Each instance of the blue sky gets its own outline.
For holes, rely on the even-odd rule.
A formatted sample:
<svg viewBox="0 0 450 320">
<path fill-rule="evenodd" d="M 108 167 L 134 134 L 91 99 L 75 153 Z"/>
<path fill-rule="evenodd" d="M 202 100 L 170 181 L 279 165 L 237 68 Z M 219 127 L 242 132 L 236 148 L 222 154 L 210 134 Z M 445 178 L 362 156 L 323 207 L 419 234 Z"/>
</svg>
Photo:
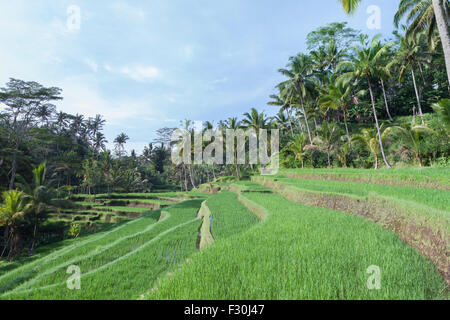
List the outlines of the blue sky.
<svg viewBox="0 0 450 320">
<path fill-rule="evenodd" d="M 110 144 L 121 131 L 131 136 L 127 148 L 140 150 L 155 138 L 155 131 L 162 127 L 177 127 L 182 119 L 215 121 L 241 115 L 253 107 L 273 115 L 278 110 L 266 105 L 269 95 L 274 92 L 274 86 L 283 79 L 276 71 L 285 65 L 289 57 L 306 50 L 305 39 L 309 32 L 330 22 L 348 21 L 350 26 L 371 35 L 379 33 L 389 36 L 393 29 L 392 19 L 400 1 L 384 0 L 365 0 L 356 15 L 349 17 L 344 14 L 336 0 L 309 1 L 305 0 L 229 0 L 225 1 L 211 0 L 69 0 L 17 0 L 0 2 L 0 42 L 2 46 L 0 53 L 0 83 L 2 87 L 12 77 L 63 88 L 64 100 L 56 104 L 59 110 L 91 116 L 102 113 L 107 121 L 105 132 Z M 381 10 L 381 30 L 369 30 L 366 24 L 369 15 L 365 12 L 369 5 L 377 5 Z M 68 9 L 73 4 L 81 9 L 80 29 L 71 30 L 67 27 Z"/>
</svg>

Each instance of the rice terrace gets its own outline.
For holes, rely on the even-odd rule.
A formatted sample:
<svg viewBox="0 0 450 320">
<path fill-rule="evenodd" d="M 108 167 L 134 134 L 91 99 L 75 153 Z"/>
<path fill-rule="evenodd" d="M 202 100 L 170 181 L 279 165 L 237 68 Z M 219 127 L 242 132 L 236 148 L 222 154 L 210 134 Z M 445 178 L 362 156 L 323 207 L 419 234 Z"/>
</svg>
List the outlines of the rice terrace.
<svg viewBox="0 0 450 320">
<path fill-rule="evenodd" d="M 5 84 L 0 90 L 0 300 L 137 300 L 144 302 L 167 300 L 211 301 L 322 300 L 450 300 L 450 73 L 449 2 L 440 0 L 382 1 L 390 25 L 378 27 L 377 5 L 361 11 L 365 1 L 327 0 L 327 6 L 336 8 L 335 18 L 347 21 L 317 24 L 325 4 L 308 4 L 314 18 L 303 23 L 291 15 L 300 8 L 296 1 L 287 1 L 283 9 L 254 1 L 221 3 L 212 0 L 195 9 L 177 0 L 137 5 L 132 1 L 109 1 L 106 9 L 82 0 L 78 5 L 52 5 L 46 0 L 39 5 L 55 14 L 62 10 L 65 23 L 57 19 L 49 28 L 21 4 L 0 4 L 0 17 L 9 10 L 16 20 L 48 31 L 39 41 L 50 41 L 49 53 L 26 63 L 33 70 L 8 68 L 0 71 Z M 229 306 L 230 315 L 263 315 L 264 305 Z M 220 315 L 220 308 L 188 305 L 184 314 Z M 260 8 L 244 17 L 222 16 L 221 12 L 247 11 L 256 7 Z M 280 35 L 280 23 L 306 30 Z M 18 79 L 42 75 L 42 83 L 60 85 L 66 89 Z M 13 65 L 23 55 L 6 53 L 0 56 Z M 270 14 L 280 19 L 263 27 L 260 20 Z M 116 27 L 111 39 L 101 27 L 101 23 Z M 197 44 L 176 49 L 183 39 Z M 145 28 L 158 25 L 164 37 Z M 139 52 L 152 53 L 152 66 Z M 117 43 L 132 47 L 136 52 L 124 51 Z M 116 15 L 118 21 L 109 22 L 108 14 Z M 253 26 L 265 29 L 263 38 Z M 241 107 L 260 102 L 259 108 Z M 11 35 L 0 35 L 5 44 Z M 274 43 L 264 37 L 278 37 Z"/>
</svg>

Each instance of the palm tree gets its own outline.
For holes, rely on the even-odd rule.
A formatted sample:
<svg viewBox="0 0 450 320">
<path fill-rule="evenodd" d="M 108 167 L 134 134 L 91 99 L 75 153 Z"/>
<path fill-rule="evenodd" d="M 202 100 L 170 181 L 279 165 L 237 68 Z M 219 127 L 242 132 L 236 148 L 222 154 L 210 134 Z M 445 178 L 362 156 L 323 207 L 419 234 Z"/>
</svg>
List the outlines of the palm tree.
<svg viewBox="0 0 450 320">
<path fill-rule="evenodd" d="M 24 221 L 26 206 L 26 202 L 23 197 L 23 193 L 19 191 L 15 190 L 11 190 L 3 193 L 3 202 L 0 207 L 0 226 L 6 227 L 6 232 L 8 237 L 4 248 L 0 256 L 1 258 L 4 254 L 9 245 L 9 251 L 8 256 L 17 254 L 21 252 L 21 242 L 20 235 L 18 232 L 18 230 Z"/>
<path fill-rule="evenodd" d="M 341 132 L 338 127 L 336 123 L 328 123 L 325 120 L 319 128 L 319 136 L 314 139 L 317 145 L 321 146 L 325 149 L 327 153 L 328 163 L 328 167 L 331 168 L 331 151 L 334 147 L 336 148 L 339 140 L 341 136 Z"/>
<path fill-rule="evenodd" d="M 54 191 L 49 185 L 46 180 L 46 165 L 47 164 L 43 163 L 37 167 L 33 169 L 33 184 L 25 184 L 21 186 L 24 191 L 24 199 L 28 201 L 26 208 L 26 210 L 33 214 L 34 227 L 33 228 L 33 239 L 31 248 L 29 252 L 33 252 L 36 241 L 37 234 L 38 230 L 39 220 L 46 211 L 51 207 L 53 203 Z"/>
<path fill-rule="evenodd" d="M 409 26 L 406 33 L 407 38 L 415 37 L 419 34 L 426 32 L 428 42 L 431 49 L 433 50 L 435 46 L 433 38 L 436 33 L 439 34 L 442 45 L 446 63 L 447 74 L 449 82 L 450 84 L 450 52 L 449 11 L 448 0 L 401 0 L 399 6 L 398 11 L 394 18 L 394 22 L 397 27 L 402 19 L 406 16 L 406 21 Z"/>
<path fill-rule="evenodd" d="M 346 141 L 342 146 L 336 153 L 337 158 L 338 158 L 344 168 L 347 168 L 347 156 L 349 155 L 350 151 L 350 141 Z"/>
<path fill-rule="evenodd" d="M 380 145 L 379 140 L 386 139 L 387 133 L 385 129 L 380 137 L 378 132 L 380 132 L 378 128 L 374 127 L 376 128 L 370 129 L 362 129 L 361 134 L 352 136 L 351 140 L 353 144 L 354 143 L 360 144 L 366 147 L 370 152 L 373 156 L 375 160 L 375 170 L 379 169 L 379 159 Z M 383 129 L 383 126 L 380 128 Z"/>
<path fill-rule="evenodd" d="M 309 126 L 307 113 L 305 107 L 305 98 L 307 94 L 307 91 L 311 90 L 312 84 L 311 78 L 314 65 L 313 61 L 310 56 L 304 54 L 300 54 L 290 59 L 286 69 L 281 69 L 278 71 L 289 79 L 279 84 L 279 88 L 283 88 L 281 95 L 293 104 L 294 104 L 293 99 L 297 98 L 302 112 L 305 118 L 305 122 L 311 146 L 313 144 L 311 131 Z"/>
<path fill-rule="evenodd" d="M 433 130 L 425 126 L 414 126 L 408 123 L 405 123 L 400 126 L 397 126 L 389 128 L 385 131 L 386 135 L 390 134 L 395 135 L 403 142 L 403 147 L 405 151 L 408 151 L 413 153 L 418 161 L 420 167 L 423 167 L 423 151 L 424 143 L 423 139 L 426 135 L 430 135 L 434 133 Z"/>
<path fill-rule="evenodd" d="M 284 99 L 279 95 L 269 95 L 272 100 L 267 103 L 268 105 L 275 106 L 279 106 L 281 107 L 279 111 L 279 113 L 284 113 L 285 110 L 287 113 L 287 119 L 289 124 L 290 132 L 291 130 L 291 135 L 294 136 L 293 126 L 292 117 L 292 106 L 289 102 Z"/>
<path fill-rule="evenodd" d="M 391 74 L 388 66 L 385 68 L 381 68 L 378 75 L 380 79 L 380 82 L 383 94 L 385 104 L 386 112 L 388 116 L 390 122 L 394 121 L 391 115 L 388 101 L 386 92 L 385 83 L 391 78 Z M 392 52 L 387 52 L 384 56 L 384 62 L 379 62 L 385 64 L 383 65 L 388 65 L 390 60 L 392 60 L 394 53 Z"/>
<path fill-rule="evenodd" d="M 94 142 L 94 147 L 95 153 L 98 153 L 100 149 L 103 150 L 105 150 L 105 143 L 107 143 L 108 142 L 105 137 L 103 133 L 99 132 L 97 132 L 94 138 L 93 144 Z"/>
<path fill-rule="evenodd" d="M 242 125 L 247 128 L 252 129 L 256 132 L 257 135 L 259 135 L 260 129 L 264 129 L 270 126 L 270 119 L 267 118 L 264 112 L 264 111 L 260 113 L 254 108 L 252 108 L 250 113 L 248 113 L 248 112 L 244 114 L 244 118 L 242 121 Z"/>
<path fill-rule="evenodd" d="M 375 102 L 372 85 L 372 80 L 382 72 L 379 70 L 387 68 L 381 64 L 387 51 L 391 43 L 380 45 L 379 40 L 380 36 L 375 36 L 369 44 L 368 41 L 368 37 L 361 34 L 360 45 L 354 48 L 356 54 L 352 57 L 352 61 L 343 61 L 339 63 L 338 68 L 340 70 L 351 70 L 346 72 L 340 77 L 341 81 L 350 82 L 354 79 L 367 81 L 371 99 L 373 113 L 378 134 L 381 153 L 384 161 L 388 168 L 392 168 L 387 159 L 384 150 L 381 133 L 375 106 Z"/>
<path fill-rule="evenodd" d="M 61 134 L 63 130 L 67 125 L 68 123 L 69 116 L 68 114 L 61 111 L 57 113 L 56 118 L 56 122 L 58 126 L 58 133 Z"/>
<path fill-rule="evenodd" d="M 284 112 L 280 110 L 275 116 L 274 119 L 274 125 L 282 131 L 288 128 L 290 122 L 288 117 L 285 112 Z"/>
<path fill-rule="evenodd" d="M 354 101 L 354 98 L 352 94 L 352 88 L 349 83 L 347 83 L 331 78 L 328 87 L 324 91 L 319 100 L 319 105 L 323 108 L 331 109 L 336 110 L 341 109 L 343 114 L 346 133 L 346 137 L 350 142 L 350 136 L 348 126 L 348 109 Z M 356 94 L 356 96 L 360 96 L 364 94 L 364 91 L 361 91 Z"/>
<path fill-rule="evenodd" d="M 450 129 L 450 99 L 443 99 L 436 103 L 432 105 L 434 106 L 432 106 L 434 110 L 438 115 L 441 120 L 447 128 L 449 131 Z"/>
<path fill-rule="evenodd" d="M 124 147 L 124 146 L 127 142 L 129 139 L 129 137 L 124 133 L 122 133 L 118 135 L 114 141 L 117 154 L 119 155 L 119 160 L 125 152 Z"/>
<path fill-rule="evenodd" d="M 339 50 L 339 49 L 335 40 L 332 40 L 327 47 L 323 48 L 322 47 L 317 50 L 313 51 L 310 53 L 313 59 L 315 66 L 317 70 L 317 74 L 325 79 L 330 73 L 333 74 L 335 73 L 337 65 L 342 58 L 346 55 L 346 50 L 344 49 Z"/>
<path fill-rule="evenodd" d="M 408 36 L 415 36 L 421 32 L 426 31 L 430 46 L 432 43 L 432 39 L 436 29 L 439 33 L 443 48 L 446 64 L 448 79 L 450 84 L 450 33 L 448 25 L 449 23 L 449 8 L 447 0 L 401 0 L 400 2 L 398 11 L 394 17 L 394 24 L 398 26 L 403 17 L 407 16 L 407 21 L 410 25 L 407 32 Z M 345 12 L 350 14 L 354 13 L 362 0 L 340 0 Z"/>
<path fill-rule="evenodd" d="M 288 144 L 288 149 L 295 154 L 295 159 L 300 161 L 303 169 L 304 167 L 304 161 L 306 153 L 307 139 L 305 135 L 299 134 L 291 138 Z"/>
<path fill-rule="evenodd" d="M 48 128 L 49 123 L 48 122 L 51 118 L 56 109 L 54 105 L 48 104 L 43 104 L 45 105 L 40 105 L 37 109 L 35 115 L 41 120 L 42 124 L 42 125 L 46 125 Z"/>
<path fill-rule="evenodd" d="M 225 129 L 227 129 L 235 131 L 243 128 L 243 126 L 240 121 L 238 121 L 236 117 L 232 118 L 229 118 L 225 123 Z M 240 175 L 238 162 L 237 147 L 235 147 L 234 150 L 234 161 L 236 176 L 237 179 L 240 180 Z M 253 124 L 253 121 L 249 122 Z M 234 140 L 233 143 L 234 145 Z"/>
<path fill-rule="evenodd" d="M 361 1 L 362 0 L 340 0 L 341 3 L 345 12 L 349 14 L 353 14 L 357 9 L 358 8 Z"/>
<path fill-rule="evenodd" d="M 417 84 L 415 72 L 414 70 L 415 66 L 420 66 L 420 64 L 429 64 L 429 55 L 425 53 L 421 52 L 421 46 L 415 42 L 410 38 L 401 35 L 397 32 L 394 32 L 394 36 L 395 35 L 399 44 L 399 47 L 397 51 L 393 60 L 388 65 L 388 69 L 395 65 L 399 68 L 399 80 L 401 83 L 404 78 L 405 74 L 409 69 L 413 81 L 418 107 L 419 114 L 421 117 L 423 126 L 425 124 L 422 109 L 418 86 Z"/>
</svg>

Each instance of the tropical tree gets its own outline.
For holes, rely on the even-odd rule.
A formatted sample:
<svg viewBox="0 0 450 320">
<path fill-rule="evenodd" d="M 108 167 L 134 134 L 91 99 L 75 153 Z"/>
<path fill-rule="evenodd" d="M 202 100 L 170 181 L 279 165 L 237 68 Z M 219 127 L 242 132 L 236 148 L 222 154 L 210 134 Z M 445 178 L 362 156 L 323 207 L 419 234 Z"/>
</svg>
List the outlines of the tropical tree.
<svg viewBox="0 0 450 320">
<path fill-rule="evenodd" d="M 361 0 L 339 0 L 341 3 L 345 12 L 349 14 L 353 14 L 358 8 L 361 2 Z"/>
<path fill-rule="evenodd" d="M 425 137 L 433 134 L 435 132 L 433 130 L 425 126 L 414 126 L 408 123 L 405 123 L 400 126 L 391 127 L 386 129 L 385 134 L 388 135 L 395 135 L 402 143 L 403 151 L 407 151 L 413 153 L 418 162 L 420 167 L 423 167 L 423 155 L 424 149 L 426 142 L 424 139 Z"/>
<path fill-rule="evenodd" d="M 416 97 L 418 105 L 418 109 L 423 125 L 425 124 L 422 109 L 421 101 L 419 93 L 418 85 L 416 80 L 415 67 L 419 67 L 421 63 L 422 64 L 429 64 L 429 54 L 422 52 L 421 47 L 417 42 L 412 39 L 402 35 L 397 32 L 394 32 L 395 37 L 396 36 L 399 46 L 393 60 L 388 65 L 388 69 L 393 66 L 397 66 L 399 71 L 399 82 L 403 81 L 405 74 L 408 70 L 411 72 L 411 76 L 413 81 L 415 92 Z"/>
<path fill-rule="evenodd" d="M 11 190 L 3 192 L 3 202 L 0 206 L 0 226 L 6 227 L 7 241 L 0 257 L 2 258 L 7 248 L 9 250 L 8 257 L 21 253 L 22 245 L 19 229 L 23 224 L 25 220 L 26 202 L 23 197 L 23 192 L 16 190 Z"/>
<path fill-rule="evenodd" d="M 279 69 L 279 72 L 289 79 L 277 85 L 282 89 L 281 96 L 287 100 L 292 104 L 298 104 L 293 100 L 298 98 L 298 103 L 305 118 L 305 123 L 307 130 L 310 144 L 313 144 L 311 132 L 308 121 L 308 117 L 305 106 L 305 99 L 308 92 L 313 87 L 312 80 L 312 72 L 314 68 L 314 62 L 310 56 L 304 54 L 300 54 L 290 58 L 286 69 Z"/>
<path fill-rule="evenodd" d="M 328 86 L 324 91 L 319 100 L 319 105 L 323 108 L 337 110 L 342 110 L 343 115 L 346 134 L 347 139 L 350 141 L 350 136 L 348 126 L 348 108 L 353 104 L 355 100 L 353 95 L 352 86 L 348 82 L 338 81 L 332 77 Z M 365 91 L 361 90 L 354 96 L 356 97 L 364 95 Z"/>
<path fill-rule="evenodd" d="M 291 137 L 289 142 L 288 145 L 288 150 L 292 152 L 295 156 L 295 159 L 300 161 L 301 163 L 302 168 L 304 168 L 304 166 L 305 156 L 307 151 L 306 147 L 308 144 L 306 135 L 298 134 L 293 137 Z"/>
<path fill-rule="evenodd" d="M 224 123 L 225 127 L 225 129 L 235 131 L 243 128 L 243 126 L 241 122 L 235 117 L 234 118 L 230 118 Z M 238 149 L 236 145 L 234 147 L 234 162 L 236 177 L 239 181 L 240 179 L 240 174 L 238 160 L 238 153 L 237 155 Z M 235 144 L 235 140 L 231 143 Z M 258 119 L 259 117 L 259 113 L 257 117 Z M 250 121 L 251 124 L 254 121 Z M 227 146 L 228 144 L 228 140 L 226 144 Z M 256 116 L 256 115 L 257 114 L 253 115 Z M 249 120 L 251 119 L 246 119 Z M 258 123 L 260 122 L 255 122 Z"/>
<path fill-rule="evenodd" d="M 337 150 L 336 155 L 339 160 L 344 168 L 347 168 L 347 158 L 350 152 L 350 141 L 347 141 Z"/>
<path fill-rule="evenodd" d="M 49 207 L 53 207 L 53 198 L 55 194 L 54 190 L 46 180 L 46 174 L 47 168 L 46 163 L 43 163 L 33 169 L 33 184 L 22 184 L 20 185 L 24 192 L 23 196 L 27 203 L 26 210 L 32 214 L 33 218 L 33 240 L 30 252 L 33 252 L 35 245 L 38 232 L 39 220 L 47 211 Z"/>
<path fill-rule="evenodd" d="M 281 95 L 270 95 L 270 98 L 273 99 L 266 104 L 273 106 L 278 106 L 280 107 L 279 114 L 284 114 L 285 111 L 287 114 L 287 121 L 289 124 L 290 131 L 292 136 L 294 136 L 294 131 L 292 117 L 292 110 L 293 106 L 286 100 L 281 97 Z"/>
<path fill-rule="evenodd" d="M 56 87 L 46 88 L 38 83 L 34 82 L 27 82 L 16 79 L 10 79 L 5 88 L 0 88 L 0 103 L 6 105 L 6 114 L 10 117 L 11 121 L 8 127 L 9 142 L 12 152 L 12 159 L 9 180 L 9 189 L 13 190 L 16 177 L 18 162 L 20 154 L 19 147 L 29 134 L 32 127 L 35 121 L 36 114 L 43 105 L 46 105 L 46 110 L 51 110 L 54 106 L 49 102 L 60 100 L 61 89 Z"/>
<path fill-rule="evenodd" d="M 93 142 L 94 150 L 97 155 L 100 150 L 104 150 L 105 152 L 105 145 L 108 141 L 106 139 L 105 135 L 101 132 L 97 132 L 95 135 Z"/>
<path fill-rule="evenodd" d="M 265 129 L 271 126 L 270 119 L 266 117 L 264 111 L 260 113 L 259 113 L 257 109 L 253 108 L 252 108 L 250 112 L 244 113 L 244 117 L 242 121 L 241 122 L 242 126 L 248 129 L 252 129 L 257 133 L 255 134 L 259 135 L 260 129 Z"/>
<path fill-rule="evenodd" d="M 409 36 L 414 36 L 425 31 L 429 40 L 430 46 L 432 43 L 432 39 L 436 29 L 439 33 L 443 48 L 445 59 L 448 78 L 450 84 L 450 50 L 449 9 L 448 0 L 401 0 L 400 2 L 398 11 L 394 17 L 394 23 L 398 26 L 403 17 L 406 17 L 409 27 L 407 32 Z M 340 0 L 345 12 L 350 14 L 354 13 L 361 3 L 361 0 Z"/>
<path fill-rule="evenodd" d="M 387 69 L 383 64 L 384 56 L 387 52 L 391 44 L 389 43 L 380 46 L 379 35 L 375 36 L 369 44 L 368 37 L 361 35 L 360 46 L 354 47 L 355 55 L 353 56 L 351 61 L 343 61 L 338 64 L 338 69 L 345 71 L 341 77 L 340 76 L 341 81 L 348 83 L 354 80 L 366 80 L 370 94 L 373 115 L 375 120 L 376 127 L 378 134 L 380 148 L 383 159 L 388 168 L 392 168 L 386 157 L 383 145 L 381 132 L 376 110 L 372 83 L 375 78 L 380 75 L 382 69 Z"/>
<path fill-rule="evenodd" d="M 333 148 L 337 148 L 339 140 L 342 135 L 341 131 L 336 123 L 329 123 L 325 121 L 319 127 L 318 132 L 319 136 L 315 138 L 315 144 L 324 148 L 327 153 L 328 167 L 331 168 L 331 152 Z"/>
<path fill-rule="evenodd" d="M 429 45 L 432 51 L 435 47 L 434 35 L 437 33 L 439 34 L 444 53 L 447 72 L 449 82 L 450 84 L 450 36 L 449 25 L 450 21 L 449 17 L 449 4 L 448 0 L 401 0 L 399 6 L 398 11 L 394 17 L 394 22 L 397 27 L 406 15 L 406 21 L 409 25 L 405 35 L 409 38 L 413 38 L 422 33 L 426 34 Z"/>
<path fill-rule="evenodd" d="M 434 104 L 433 103 L 433 108 L 435 112 L 436 112 L 441 120 L 447 128 L 449 131 L 450 129 L 450 99 L 443 99 L 438 102 Z"/>
<path fill-rule="evenodd" d="M 124 144 L 125 145 L 129 139 L 129 137 L 124 133 L 122 133 L 118 135 L 114 141 L 116 150 L 117 155 L 118 153 L 119 159 L 125 154 Z"/>
<path fill-rule="evenodd" d="M 355 135 L 351 138 L 352 143 L 359 144 L 367 148 L 370 152 L 374 158 L 375 162 L 375 169 L 376 171 L 379 167 L 380 140 L 386 139 L 388 133 L 384 130 L 382 125 L 381 129 L 382 131 L 381 136 L 377 133 L 381 131 L 377 128 L 369 129 L 362 129 L 361 134 Z"/>
</svg>

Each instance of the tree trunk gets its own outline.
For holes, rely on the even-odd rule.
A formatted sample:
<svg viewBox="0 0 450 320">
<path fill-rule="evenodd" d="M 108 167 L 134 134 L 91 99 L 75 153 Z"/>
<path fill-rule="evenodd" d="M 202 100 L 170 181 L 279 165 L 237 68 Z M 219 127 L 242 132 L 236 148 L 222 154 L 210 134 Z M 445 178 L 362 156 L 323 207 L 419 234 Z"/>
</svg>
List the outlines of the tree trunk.
<svg viewBox="0 0 450 320">
<path fill-rule="evenodd" d="M 20 144 L 20 141 L 18 137 L 17 139 L 14 151 L 12 163 L 11 168 L 11 176 L 9 184 L 9 190 L 13 190 L 14 188 L 15 178 L 17 170 L 17 155 Z"/>
<path fill-rule="evenodd" d="M 377 153 L 375 156 L 375 169 L 376 171 L 379 167 L 379 161 Z"/>
<path fill-rule="evenodd" d="M 189 165 L 189 174 L 191 183 L 194 189 L 195 187 L 196 189 L 194 178 L 193 168 L 192 165 Z"/>
<path fill-rule="evenodd" d="M 348 125 L 347 120 L 347 115 L 346 108 L 343 108 L 344 122 L 346 132 L 346 136 L 349 142 L 350 145 L 351 142 L 349 141 L 351 141 L 349 133 Z"/>
<path fill-rule="evenodd" d="M 38 216 L 36 213 L 35 215 L 33 238 L 32 245 L 30 251 L 31 255 L 33 253 L 35 245 L 37 235 L 38 221 Z"/>
<path fill-rule="evenodd" d="M 290 125 L 290 129 L 292 137 L 294 137 L 293 127 L 292 116 L 290 108 L 288 111 L 288 116 Z M 0 165 L 1 167 L 1 162 Z"/>
<path fill-rule="evenodd" d="M 183 166 L 184 178 L 185 190 L 188 191 L 188 186 L 187 177 L 186 170 L 186 166 L 183 162 Z"/>
<path fill-rule="evenodd" d="M 216 180 L 216 176 L 215 171 L 214 164 L 212 164 L 212 171 L 214 180 Z"/>
<path fill-rule="evenodd" d="M 422 158 L 418 153 L 416 156 L 419 163 L 419 167 L 423 168 L 421 167 L 423 167 L 423 162 Z"/>
<path fill-rule="evenodd" d="M 307 116 L 306 111 L 303 104 L 303 97 L 302 99 L 301 94 L 299 91 L 301 107 L 304 114 L 305 122 L 309 138 L 311 146 L 313 144 L 312 137 L 308 121 L 308 117 Z"/>
<path fill-rule="evenodd" d="M 370 78 L 367 78 L 368 82 L 369 90 L 371 98 L 372 106 L 374 117 L 376 124 L 377 131 L 380 145 L 380 149 L 383 157 L 383 159 L 387 167 L 387 168 L 391 169 L 392 168 L 387 159 L 385 155 L 382 139 L 381 134 L 380 128 L 376 112 L 375 103 L 372 89 L 371 85 Z"/>
<path fill-rule="evenodd" d="M 384 82 L 381 78 L 380 81 L 381 79 L 381 84 L 384 97 L 385 103 L 387 114 L 389 118 L 390 122 L 393 122 L 393 119 L 390 113 L 389 107 L 388 103 L 385 89 Z"/>
<path fill-rule="evenodd" d="M 445 58 L 447 72 L 449 84 L 450 84 L 450 34 L 443 7 L 442 8 L 441 0 L 432 0 L 433 7 L 440 36 Z"/>
<path fill-rule="evenodd" d="M 328 168 L 331 168 L 331 161 L 330 152 L 330 148 L 328 145 L 327 150 L 328 164 Z"/>
<path fill-rule="evenodd" d="M 236 177 L 239 181 L 240 180 L 240 176 L 238 163 L 236 162 L 238 161 L 237 158 L 238 157 L 237 153 L 237 149 L 236 147 L 235 156 L 235 165 Z"/>
<path fill-rule="evenodd" d="M 418 108 L 419 114 L 421 117 L 422 125 L 425 125 L 424 119 L 421 106 L 420 98 L 417 85 L 414 70 L 412 66 L 411 68 L 411 72 L 413 80 L 414 88 L 415 88 L 415 92 L 418 104 Z"/>
</svg>

